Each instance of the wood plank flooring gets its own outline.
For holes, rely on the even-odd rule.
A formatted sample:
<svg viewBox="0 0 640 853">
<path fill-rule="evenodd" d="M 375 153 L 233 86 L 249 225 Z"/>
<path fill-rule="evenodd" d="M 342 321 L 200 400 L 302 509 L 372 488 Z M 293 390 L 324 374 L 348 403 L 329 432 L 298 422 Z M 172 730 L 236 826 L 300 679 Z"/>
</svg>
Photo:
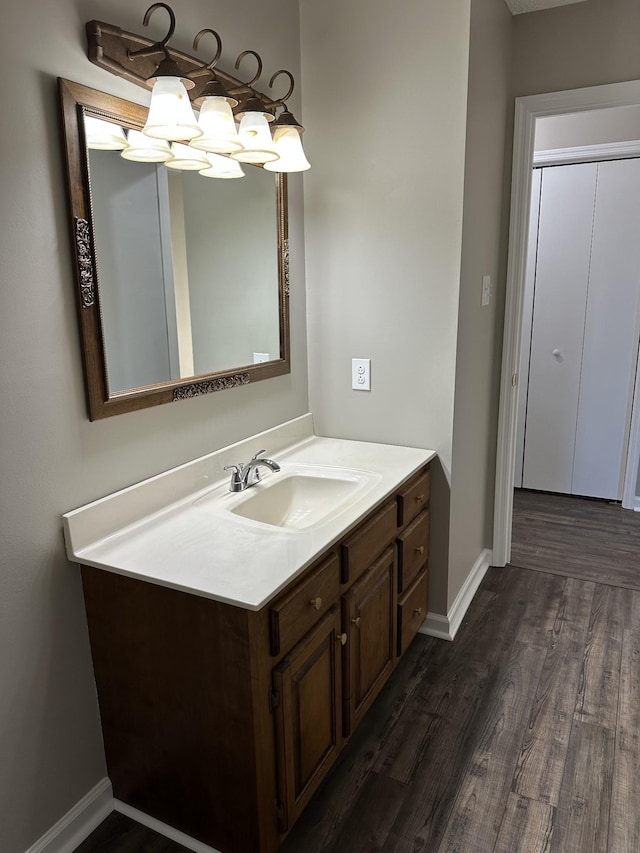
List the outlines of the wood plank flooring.
<svg viewBox="0 0 640 853">
<path fill-rule="evenodd" d="M 592 566 L 566 577 L 580 561 L 567 547 L 567 538 L 556 533 L 554 573 L 512 566 L 487 572 L 453 644 L 419 635 L 284 845 L 281 853 L 589 853 L 639 853 L 640 844 L 640 589 L 632 588 L 633 547 L 626 541 L 627 562 L 622 561 L 620 578 L 614 574 L 615 561 L 601 577 Z M 114 813 L 79 849 L 77 853 L 183 853 L 185 849 Z M 612 543 L 618 527 L 600 536 Z M 635 559 L 640 563 L 640 538 Z M 565 528 L 580 526 L 567 520 Z"/>
<path fill-rule="evenodd" d="M 514 502 L 511 561 L 514 565 L 640 591 L 640 513 L 624 509 L 618 504 L 566 495 L 544 493 L 515 489 Z"/>
</svg>

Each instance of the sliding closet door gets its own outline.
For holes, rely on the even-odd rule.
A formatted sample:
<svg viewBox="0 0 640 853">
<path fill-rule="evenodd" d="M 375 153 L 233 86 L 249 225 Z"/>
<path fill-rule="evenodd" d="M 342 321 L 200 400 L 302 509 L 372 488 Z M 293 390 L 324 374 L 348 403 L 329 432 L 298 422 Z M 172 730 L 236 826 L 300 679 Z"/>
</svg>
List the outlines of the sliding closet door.
<svg viewBox="0 0 640 853">
<path fill-rule="evenodd" d="M 589 273 L 589 265 L 597 164 L 581 164 L 545 169 L 542 180 L 538 249 L 523 474 L 523 486 L 527 488 L 568 493 L 572 492 L 572 477 Z"/>
<path fill-rule="evenodd" d="M 618 500 L 622 498 L 623 483 L 638 347 L 638 323 L 640 291 L 640 159 L 599 163 L 590 270 L 572 488 L 574 494 Z"/>
<path fill-rule="evenodd" d="M 523 308 L 523 317 L 521 337 L 519 378 L 518 380 L 519 388 L 516 439 L 516 450 L 514 487 L 522 487 L 525 431 L 528 390 L 530 354 L 538 241 L 542 169 L 533 169 L 532 180 L 530 214 Z"/>
</svg>

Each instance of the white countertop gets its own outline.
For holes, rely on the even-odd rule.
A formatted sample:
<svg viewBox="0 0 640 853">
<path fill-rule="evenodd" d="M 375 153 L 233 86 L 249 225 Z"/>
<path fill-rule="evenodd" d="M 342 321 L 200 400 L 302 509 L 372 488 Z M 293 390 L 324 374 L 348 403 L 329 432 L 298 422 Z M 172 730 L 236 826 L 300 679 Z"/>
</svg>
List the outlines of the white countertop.
<svg viewBox="0 0 640 853">
<path fill-rule="evenodd" d="M 257 611 L 358 522 L 378 503 L 395 490 L 398 485 L 437 454 L 429 450 L 313 436 L 312 418 L 308 415 L 149 479 L 63 516 L 68 557 L 73 561 Z M 280 464 L 283 472 L 306 465 L 334 466 L 372 472 L 376 475 L 343 510 L 319 524 L 300 529 L 279 528 L 241 517 L 228 510 L 240 497 L 228 491 L 230 476 L 222 470 L 224 465 L 247 460 L 264 446 L 267 456 Z M 266 472 L 263 479 L 278 477 L 277 473 Z"/>
</svg>

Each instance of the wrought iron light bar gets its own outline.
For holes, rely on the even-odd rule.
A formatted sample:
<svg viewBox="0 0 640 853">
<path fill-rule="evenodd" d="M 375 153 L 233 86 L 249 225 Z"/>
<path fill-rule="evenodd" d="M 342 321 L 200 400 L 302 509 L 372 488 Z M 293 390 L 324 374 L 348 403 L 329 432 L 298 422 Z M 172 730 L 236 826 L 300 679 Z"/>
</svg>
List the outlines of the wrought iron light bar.
<svg viewBox="0 0 640 853">
<path fill-rule="evenodd" d="M 246 103 L 255 98 L 263 111 L 275 115 L 276 108 L 283 108 L 293 88 L 282 98 L 271 98 L 254 87 L 262 72 L 262 61 L 256 51 L 243 51 L 235 63 L 236 70 L 243 57 L 250 54 L 257 58 L 258 72 L 251 81 L 245 82 L 217 67 L 217 62 L 221 52 L 221 42 L 214 30 L 202 30 L 195 36 L 194 45 L 195 50 L 204 33 L 212 33 L 218 41 L 218 53 L 212 62 L 207 62 L 168 46 L 168 41 L 173 33 L 175 17 L 170 7 L 162 2 L 150 6 L 145 17 L 145 25 L 154 9 L 162 7 L 171 15 L 171 25 L 168 33 L 162 41 L 156 42 L 142 35 L 125 31 L 115 25 L 94 20 L 87 23 L 86 30 L 88 47 L 87 54 L 90 61 L 100 67 L 145 89 L 149 88 L 148 80 L 153 77 L 160 61 L 165 58 L 176 63 L 178 75 L 194 82 L 188 95 L 193 103 L 203 96 L 207 86 L 213 79 L 219 82 L 226 96 L 237 99 L 236 113 L 242 113 Z M 280 72 L 276 72 L 271 79 L 271 85 Z M 292 81 L 290 73 L 286 72 Z"/>
</svg>

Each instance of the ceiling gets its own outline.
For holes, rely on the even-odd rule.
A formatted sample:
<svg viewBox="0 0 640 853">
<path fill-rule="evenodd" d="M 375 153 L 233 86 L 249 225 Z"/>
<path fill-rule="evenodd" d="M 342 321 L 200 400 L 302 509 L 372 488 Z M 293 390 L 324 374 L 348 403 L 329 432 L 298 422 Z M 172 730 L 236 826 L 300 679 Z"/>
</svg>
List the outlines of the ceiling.
<svg viewBox="0 0 640 853">
<path fill-rule="evenodd" d="M 548 9 L 580 2 L 585 2 L 585 0 L 505 0 L 506 3 L 513 15 L 545 9 Z"/>
</svg>

